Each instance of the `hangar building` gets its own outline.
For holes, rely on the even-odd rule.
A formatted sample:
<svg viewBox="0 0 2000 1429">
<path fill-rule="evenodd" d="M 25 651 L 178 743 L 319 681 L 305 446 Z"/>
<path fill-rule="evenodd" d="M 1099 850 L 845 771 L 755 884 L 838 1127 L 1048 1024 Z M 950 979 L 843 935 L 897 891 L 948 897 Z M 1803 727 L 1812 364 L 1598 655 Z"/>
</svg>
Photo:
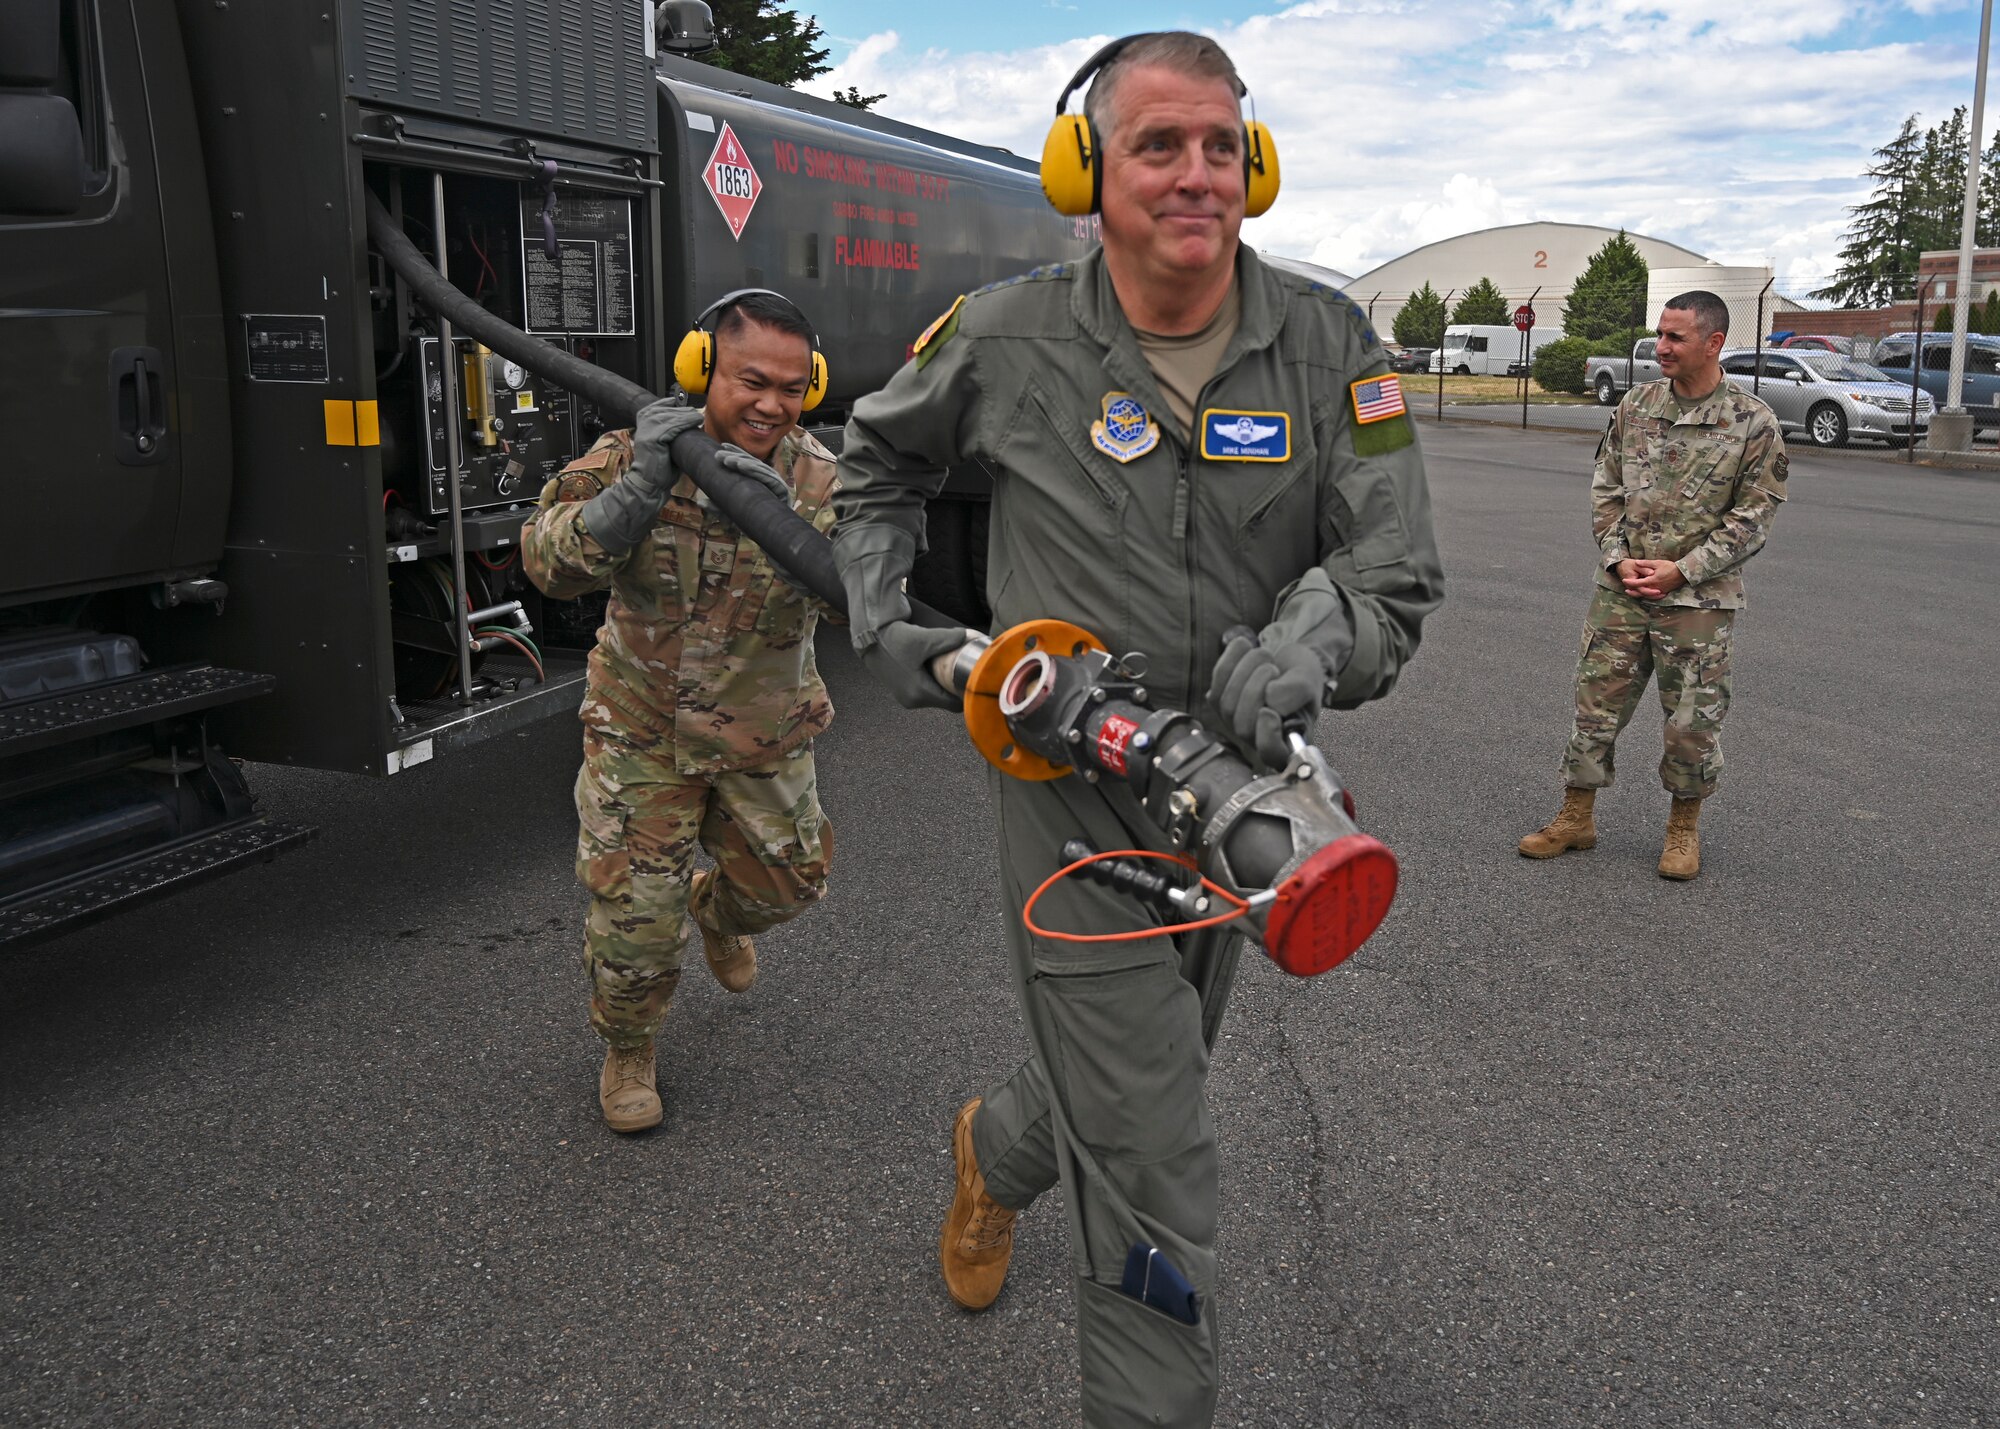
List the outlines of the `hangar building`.
<svg viewBox="0 0 2000 1429">
<path fill-rule="evenodd" d="M 1547 222 L 1532 222 L 1477 231 L 1427 244 L 1351 280 L 1345 290 L 1368 313 L 1375 328 L 1387 338 L 1403 302 L 1427 281 L 1441 296 L 1454 289 L 1461 293 L 1483 277 L 1491 278 L 1513 304 L 1526 300 L 1538 286 L 1537 313 L 1541 324 L 1558 325 L 1564 299 L 1590 259 L 1619 230 L 1593 225 Z M 1631 232 L 1627 234 L 1653 271 L 1709 265 L 1710 259 L 1678 245 Z"/>
</svg>

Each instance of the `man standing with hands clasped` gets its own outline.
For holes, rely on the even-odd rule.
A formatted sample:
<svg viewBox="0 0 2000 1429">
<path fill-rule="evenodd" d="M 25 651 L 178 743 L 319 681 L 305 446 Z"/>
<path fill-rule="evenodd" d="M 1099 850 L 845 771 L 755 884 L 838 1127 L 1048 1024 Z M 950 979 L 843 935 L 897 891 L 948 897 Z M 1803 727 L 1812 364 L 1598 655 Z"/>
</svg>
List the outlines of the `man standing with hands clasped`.
<svg viewBox="0 0 2000 1429">
<path fill-rule="evenodd" d="M 963 298 L 918 341 L 914 357 L 882 391 L 858 401 L 846 431 L 835 541 L 857 651 L 905 705 L 957 707 L 926 661 L 963 643 L 964 632 L 918 628 L 901 587 L 924 537 L 923 504 L 951 466 L 977 459 L 994 473 L 988 593 L 998 629 L 1048 617 L 1090 629 L 1114 652 L 1143 652 L 1156 705 L 1200 710 L 1270 765 L 1287 763 L 1286 726 L 1387 694 L 1443 593 L 1421 456 L 1387 357 L 1365 318 L 1341 293 L 1267 266 L 1238 238 L 1241 222 L 1276 197 L 1278 157 L 1261 125 L 1245 122 L 1237 71 L 1211 39 L 1184 33 L 1129 37 L 1095 54 L 1064 92 L 1041 166 L 1044 191 L 1064 214 L 1102 213 L 1102 249 Z M 1230 927 L 1146 937 L 1162 918 L 1110 889 L 1069 878 L 1039 903 L 1052 927 L 1131 941 L 1075 943 L 1030 936 L 1020 916 L 1027 895 L 1064 864 L 1063 841 L 1080 836 L 1102 849 L 1165 849 L 1165 839 L 1129 788 L 1070 777 L 1035 783 L 993 775 L 1007 941 L 1032 1058 L 959 1112 L 953 1132 L 956 1190 L 939 1236 L 943 1282 L 960 1307 L 984 1311 L 1002 1293 L 1017 1213 L 1062 1185 L 1076 1288 L 1083 1419 L 1088 1425 L 1208 1425 L 1216 1406 L 1218 1153 L 1204 1086 L 1242 941 Z M 1092 78 L 1083 116 L 1062 112 L 1070 94 Z"/>
<path fill-rule="evenodd" d="M 1600 550 L 1596 589 L 1584 626 L 1577 676 L 1575 721 L 1562 766 L 1567 796 L 1555 820 L 1519 841 L 1520 854 L 1539 860 L 1595 846 L 1595 791 L 1614 782 L 1614 742 L 1633 714 L 1655 669 L 1666 722 L 1661 779 L 1673 802 L 1658 874 L 1672 880 L 1693 879 L 1700 869 L 1698 817 L 1723 768 L 1719 732 L 1730 703 L 1730 653 L 1734 623 L 1746 600 L 1740 567 L 1763 546 L 1786 488 L 1788 458 L 1777 418 L 1765 403 L 1723 380 L 1719 359 L 1727 333 L 1728 307 L 1713 292 L 1693 291 L 1667 300 L 1656 332 L 1663 379 L 1633 388 L 1614 415 L 1599 450 L 1592 483 L 1593 528 Z"/>
</svg>

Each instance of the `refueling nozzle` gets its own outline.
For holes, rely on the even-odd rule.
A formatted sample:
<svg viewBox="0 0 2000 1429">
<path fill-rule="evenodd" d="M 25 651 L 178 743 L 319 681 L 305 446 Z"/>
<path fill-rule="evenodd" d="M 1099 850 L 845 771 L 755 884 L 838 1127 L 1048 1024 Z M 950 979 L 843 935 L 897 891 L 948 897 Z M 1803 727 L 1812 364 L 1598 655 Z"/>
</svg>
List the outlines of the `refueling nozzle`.
<svg viewBox="0 0 2000 1429">
<path fill-rule="evenodd" d="M 1325 757 L 1295 730 L 1290 740 L 1296 759 L 1279 772 L 1255 768 L 1188 712 L 1154 707 L 1133 659 L 1117 660 L 1089 633 L 1065 622 L 1037 620 L 991 638 L 979 637 L 932 663 L 933 677 L 963 696 L 967 729 L 980 753 L 1003 772 L 1032 781 L 1075 775 L 1091 783 L 1113 778 L 1130 785 L 1172 849 L 1191 855 L 1201 874 L 1246 903 L 1245 926 L 1281 968 L 1301 976 L 1320 973 L 1342 962 L 1378 927 L 1394 898 L 1398 869 L 1392 851 L 1356 826 L 1345 790 Z"/>
</svg>

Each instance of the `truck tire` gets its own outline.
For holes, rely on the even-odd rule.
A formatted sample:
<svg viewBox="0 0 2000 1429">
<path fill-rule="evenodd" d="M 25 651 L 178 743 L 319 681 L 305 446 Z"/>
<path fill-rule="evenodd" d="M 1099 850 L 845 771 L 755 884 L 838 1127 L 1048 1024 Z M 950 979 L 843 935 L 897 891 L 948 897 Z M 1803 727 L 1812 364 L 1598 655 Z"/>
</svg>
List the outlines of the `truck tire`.
<svg viewBox="0 0 2000 1429">
<path fill-rule="evenodd" d="M 1468 364 L 1459 364 L 1452 369 L 1455 375 L 1471 375 L 1471 370 Z"/>
<path fill-rule="evenodd" d="M 1806 422 L 1807 436 L 1813 445 L 1823 447 L 1842 447 L 1848 442 L 1848 425 L 1844 414 L 1834 403 L 1822 403 L 1809 410 Z"/>
<path fill-rule="evenodd" d="M 1616 404 L 1618 396 L 1615 380 L 1608 371 L 1600 371 L 1595 380 L 1595 389 L 1596 399 L 1600 405 L 1611 406 Z"/>
<path fill-rule="evenodd" d="M 944 494 L 930 501 L 925 510 L 928 550 L 917 560 L 907 587 L 913 597 L 973 629 L 986 630 L 992 617 L 985 600 L 990 502 Z"/>
</svg>

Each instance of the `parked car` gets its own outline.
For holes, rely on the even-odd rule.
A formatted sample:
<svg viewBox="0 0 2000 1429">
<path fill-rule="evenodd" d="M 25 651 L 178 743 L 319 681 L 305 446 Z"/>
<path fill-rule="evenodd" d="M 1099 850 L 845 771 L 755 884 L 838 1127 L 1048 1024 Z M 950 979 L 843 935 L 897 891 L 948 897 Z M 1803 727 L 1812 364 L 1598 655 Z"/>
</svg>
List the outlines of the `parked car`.
<svg viewBox="0 0 2000 1429">
<path fill-rule="evenodd" d="M 1435 349 L 1427 347 L 1409 347 L 1391 356 L 1390 362 L 1391 370 L 1398 373 L 1422 373 L 1428 370 L 1431 357 Z"/>
<path fill-rule="evenodd" d="M 1657 340 L 1649 337 L 1636 342 L 1629 357 L 1594 356 L 1587 359 L 1585 367 L 1585 383 L 1594 391 L 1598 402 L 1606 406 L 1615 405 L 1626 390 L 1633 386 L 1658 379 L 1662 376 L 1656 357 Z"/>
<path fill-rule="evenodd" d="M 1832 352 L 1797 349 L 1764 352 L 1736 351 L 1723 354 L 1724 379 L 1760 397 L 1770 407 L 1786 431 L 1801 431 L 1809 442 L 1820 447 L 1839 447 L 1856 437 L 1877 438 L 1897 447 L 1925 434 L 1936 406 L 1929 393 L 1919 391 L 1913 415 L 1908 385 L 1898 383 L 1882 370 Z"/>
<path fill-rule="evenodd" d="M 1855 339 L 1847 336 L 1790 332 L 1772 333 L 1767 340 L 1767 346 L 1786 349 L 1808 349 L 1832 352 L 1849 357 L 1855 356 Z"/>
<path fill-rule="evenodd" d="M 2000 339 L 1968 333 L 1966 340 L 1966 357 L 1960 399 L 1973 418 L 1975 431 L 2000 428 Z M 1948 394 L 1951 334 L 1932 332 L 1923 334 L 1923 362 L 1916 376 L 1920 388 L 1942 409 Z M 1912 333 L 1903 331 L 1878 340 L 1871 363 L 1907 389 L 1916 344 Z"/>
<path fill-rule="evenodd" d="M 1522 362 L 1522 334 L 1510 324 L 1453 324 L 1446 327 L 1441 350 L 1429 359 L 1426 370 L 1478 375 L 1506 375 L 1511 364 Z M 1529 334 L 1528 361 L 1548 343 L 1561 339 L 1565 334 L 1558 326 L 1535 327 Z"/>
</svg>

